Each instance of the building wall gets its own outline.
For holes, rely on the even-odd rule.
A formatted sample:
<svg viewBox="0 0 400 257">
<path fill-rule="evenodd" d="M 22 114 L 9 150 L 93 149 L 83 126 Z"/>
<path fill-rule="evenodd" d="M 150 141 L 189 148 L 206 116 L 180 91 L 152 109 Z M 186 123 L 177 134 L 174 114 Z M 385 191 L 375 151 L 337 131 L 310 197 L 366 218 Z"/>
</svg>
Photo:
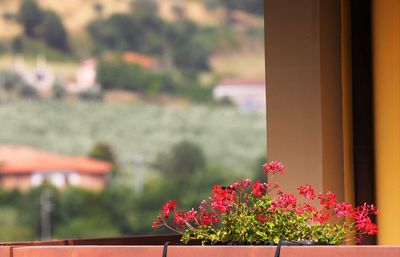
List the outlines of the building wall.
<svg viewBox="0 0 400 257">
<path fill-rule="evenodd" d="M 17 189 L 23 191 L 28 191 L 31 187 L 31 175 L 29 174 L 22 174 L 20 175 L 2 175 L 0 181 L 1 187 L 5 189 L 6 190 L 10 190 Z"/>
<path fill-rule="evenodd" d="M 87 174 L 81 174 L 80 176 L 79 183 L 79 187 L 91 190 L 95 190 L 96 191 L 105 188 L 106 184 L 106 180 L 105 175 Z"/>
<path fill-rule="evenodd" d="M 46 180 L 58 187 L 61 188 L 67 185 L 77 186 L 84 189 L 97 191 L 105 188 L 106 184 L 106 179 L 105 174 L 77 174 L 74 178 L 71 182 L 71 176 L 67 176 L 61 179 L 64 180 L 62 184 L 60 181 L 60 174 L 52 174 L 57 176 L 48 175 L 37 183 L 33 182 L 36 179 L 33 179 L 34 174 L 17 174 L 19 175 L 11 174 L 3 175 L 1 176 L 0 183 L 1 187 L 6 190 L 10 190 L 17 189 L 23 191 L 27 191 L 34 187 L 42 184 Z"/>
<path fill-rule="evenodd" d="M 335 192 L 339 200 L 344 200 L 343 138 L 341 90 L 341 82 L 340 1 L 330 0 L 283 0 L 279 1 L 265 0 L 266 68 L 267 100 L 267 152 L 269 160 L 281 160 L 286 167 L 287 173 L 286 177 L 281 181 L 284 187 L 293 191 L 301 184 L 314 184 L 318 191 L 325 191 L 329 189 Z"/>
</svg>

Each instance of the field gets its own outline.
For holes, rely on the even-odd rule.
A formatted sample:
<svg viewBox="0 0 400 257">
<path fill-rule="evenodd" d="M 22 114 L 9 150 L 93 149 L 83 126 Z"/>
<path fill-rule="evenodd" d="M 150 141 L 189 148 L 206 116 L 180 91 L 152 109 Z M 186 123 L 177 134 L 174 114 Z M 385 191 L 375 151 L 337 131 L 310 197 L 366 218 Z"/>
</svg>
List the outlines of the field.
<svg viewBox="0 0 400 257">
<path fill-rule="evenodd" d="M 127 167 L 131 167 L 134 156 L 141 155 L 147 164 L 153 161 L 158 153 L 168 151 L 172 145 L 183 140 L 187 140 L 197 143 L 204 151 L 210 163 L 224 166 L 234 174 L 242 174 L 247 170 L 253 168 L 257 159 L 265 153 L 266 132 L 265 114 L 243 112 L 233 108 L 191 105 L 184 108 L 162 106 L 151 104 L 130 105 L 126 104 L 110 104 L 91 102 L 21 101 L 0 104 L 0 144 L 25 144 L 61 153 L 79 155 L 87 153 L 96 141 L 101 141 L 111 144 L 118 157 L 120 163 Z"/>
</svg>

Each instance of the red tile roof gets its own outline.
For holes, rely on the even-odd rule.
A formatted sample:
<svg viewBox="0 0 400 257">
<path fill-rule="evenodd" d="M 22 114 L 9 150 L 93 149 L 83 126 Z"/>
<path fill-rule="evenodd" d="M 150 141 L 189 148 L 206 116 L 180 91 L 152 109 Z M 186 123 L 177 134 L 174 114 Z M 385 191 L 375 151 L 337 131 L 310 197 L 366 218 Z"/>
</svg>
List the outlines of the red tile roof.
<svg viewBox="0 0 400 257">
<path fill-rule="evenodd" d="M 0 173 L 31 173 L 35 171 L 47 172 L 58 171 L 75 171 L 80 173 L 101 174 L 109 172 L 111 168 L 111 164 L 107 162 L 86 157 L 68 156 L 47 152 L 26 146 L 8 145 L 0 145 Z"/>
<path fill-rule="evenodd" d="M 134 52 L 129 52 L 129 51 L 124 53 L 123 58 L 125 62 L 132 63 L 136 64 L 144 68 L 151 69 L 155 69 L 159 67 L 160 65 L 159 61 L 155 58 L 150 56 L 144 55 Z"/>
</svg>

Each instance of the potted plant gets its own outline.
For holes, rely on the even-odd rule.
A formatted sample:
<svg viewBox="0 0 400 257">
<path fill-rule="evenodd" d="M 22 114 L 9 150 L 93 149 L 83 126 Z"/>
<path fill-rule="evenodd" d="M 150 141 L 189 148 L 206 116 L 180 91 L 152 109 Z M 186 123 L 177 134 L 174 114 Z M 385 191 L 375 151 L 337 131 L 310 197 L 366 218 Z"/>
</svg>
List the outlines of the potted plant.
<svg viewBox="0 0 400 257">
<path fill-rule="evenodd" d="M 374 206 L 365 203 L 357 208 L 348 203 L 337 201 L 334 193 L 330 191 L 316 194 L 312 186 L 306 185 L 298 187 L 299 198 L 294 194 L 285 193 L 273 179 L 278 175 L 284 175 L 284 166 L 276 160 L 263 165 L 264 172 L 269 179 L 266 183 L 259 180 L 252 182 L 247 178 L 237 181 L 226 187 L 215 185 L 212 190 L 212 196 L 201 202 L 198 208 L 186 211 L 177 209 L 177 201 L 173 200 L 168 201 L 162 206 L 162 210 L 154 221 L 152 227 L 155 228 L 165 226 L 178 233 L 182 234 L 182 242 L 187 243 L 191 240 L 201 240 L 202 244 L 276 244 L 282 240 L 300 242 L 307 244 L 313 243 L 322 244 L 339 244 L 354 237 L 358 239 L 364 234 L 373 235 L 377 233 L 377 225 L 372 222 L 373 218 L 378 212 Z"/>
</svg>

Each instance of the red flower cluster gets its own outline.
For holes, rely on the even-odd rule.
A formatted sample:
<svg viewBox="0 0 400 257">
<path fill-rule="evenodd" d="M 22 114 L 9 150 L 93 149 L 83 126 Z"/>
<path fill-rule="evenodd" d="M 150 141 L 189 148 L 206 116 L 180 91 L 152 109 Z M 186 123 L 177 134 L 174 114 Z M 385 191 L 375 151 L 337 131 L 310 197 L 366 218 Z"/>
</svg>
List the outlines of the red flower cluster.
<svg viewBox="0 0 400 257">
<path fill-rule="evenodd" d="M 243 178 L 245 179 L 243 179 L 239 181 L 235 181 L 235 182 L 231 184 L 229 188 L 233 190 L 239 190 L 243 191 L 251 185 L 251 179 Z"/>
<path fill-rule="evenodd" d="M 155 229 L 163 225 L 165 225 L 165 220 L 164 222 L 163 218 L 161 214 L 158 214 L 157 218 L 153 221 L 152 226 L 153 229 Z"/>
<path fill-rule="evenodd" d="M 293 194 L 282 193 L 277 196 L 277 197 L 273 199 L 271 210 L 272 211 L 279 209 L 285 210 L 286 209 L 295 209 L 297 205 L 297 199 L 295 195 Z"/>
<path fill-rule="evenodd" d="M 280 173 L 278 174 L 283 175 L 284 173 L 284 167 L 280 162 L 276 161 L 272 161 L 263 165 L 264 173 L 268 175 L 270 174 L 273 175 L 277 173 Z"/>
<path fill-rule="evenodd" d="M 175 200 L 169 200 L 168 202 L 163 205 L 162 209 L 162 213 L 164 217 L 164 218 L 168 219 L 170 212 L 174 212 L 177 206 L 177 201 Z"/>
<path fill-rule="evenodd" d="M 326 208 L 326 209 L 330 209 L 335 206 L 337 202 L 335 194 L 330 191 L 327 191 L 326 195 L 322 194 L 324 193 L 319 193 L 318 196 L 319 201 L 320 199 L 320 204 Z"/>
<path fill-rule="evenodd" d="M 153 222 L 152 227 L 156 228 L 163 225 L 173 229 L 168 225 L 166 220 L 173 216 L 173 223 L 176 228 L 176 232 L 184 233 L 185 227 L 189 234 L 201 229 L 205 233 L 210 233 L 209 227 L 213 226 L 216 222 L 220 225 L 213 227 L 216 230 L 224 224 L 224 219 L 230 216 L 230 222 L 236 218 L 229 215 L 242 215 L 243 210 L 249 210 L 249 214 L 254 220 L 260 224 L 264 224 L 276 220 L 277 215 L 289 215 L 286 217 L 293 217 L 293 215 L 304 215 L 305 224 L 309 226 L 318 224 L 323 225 L 329 222 L 332 217 L 336 217 L 334 222 L 338 221 L 343 222 L 343 228 L 348 231 L 354 229 L 357 235 L 364 234 L 373 235 L 377 233 L 377 225 L 373 223 L 371 217 L 378 214 L 377 209 L 372 205 L 364 204 L 354 209 L 351 204 L 337 201 L 335 194 L 330 191 L 316 195 L 314 189 L 311 185 L 304 185 L 297 188 L 300 195 L 311 201 L 317 198 L 320 204 L 318 208 L 308 203 L 298 203 L 296 196 L 293 194 L 283 193 L 276 182 L 262 183 L 259 179 L 252 184 L 250 179 L 244 179 L 232 183 L 229 187 L 224 188 L 220 185 L 215 185 L 212 189 L 212 196 L 200 203 L 198 211 L 193 208 L 189 211 L 177 210 L 177 203 L 175 200 L 166 202 L 162 207 L 162 211 Z M 276 174 L 284 174 L 283 164 L 273 161 L 263 165 L 264 172 L 272 177 Z M 251 198 L 251 194 L 255 196 Z"/>
<path fill-rule="evenodd" d="M 223 189 L 221 185 L 215 185 L 212 190 L 213 199 L 209 200 L 211 201 L 211 207 L 223 213 L 228 211 L 230 206 L 235 202 L 236 196 L 235 190 L 229 188 L 225 189 Z"/>
<path fill-rule="evenodd" d="M 201 213 L 200 220 L 200 224 L 206 226 L 210 226 L 214 223 L 217 223 L 219 221 L 218 216 L 216 213 L 206 212 L 207 211 L 202 211 Z"/>
<path fill-rule="evenodd" d="M 299 194 L 307 198 L 307 199 L 314 200 L 315 198 L 315 193 L 313 187 L 307 184 L 308 185 L 302 186 L 301 186 L 298 188 Z"/>
<path fill-rule="evenodd" d="M 369 205 L 365 203 L 364 204 L 354 209 L 353 218 L 355 219 L 356 223 L 356 227 L 360 232 L 365 233 L 369 235 L 373 235 L 377 233 L 377 225 L 373 223 L 370 217 L 371 214 L 376 215 L 378 214 L 378 212 L 374 205 Z"/>
<path fill-rule="evenodd" d="M 339 218 L 349 216 L 353 216 L 354 209 L 353 209 L 352 205 L 344 202 L 342 203 L 337 203 L 334 208 L 336 215 Z"/>
<path fill-rule="evenodd" d="M 253 195 L 259 197 L 260 197 L 265 193 L 266 189 L 266 185 L 262 183 L 260 183 L 260 180 L 257 180 L 254 184 L 253 182 L 252 191 Z"/>
</svg>

